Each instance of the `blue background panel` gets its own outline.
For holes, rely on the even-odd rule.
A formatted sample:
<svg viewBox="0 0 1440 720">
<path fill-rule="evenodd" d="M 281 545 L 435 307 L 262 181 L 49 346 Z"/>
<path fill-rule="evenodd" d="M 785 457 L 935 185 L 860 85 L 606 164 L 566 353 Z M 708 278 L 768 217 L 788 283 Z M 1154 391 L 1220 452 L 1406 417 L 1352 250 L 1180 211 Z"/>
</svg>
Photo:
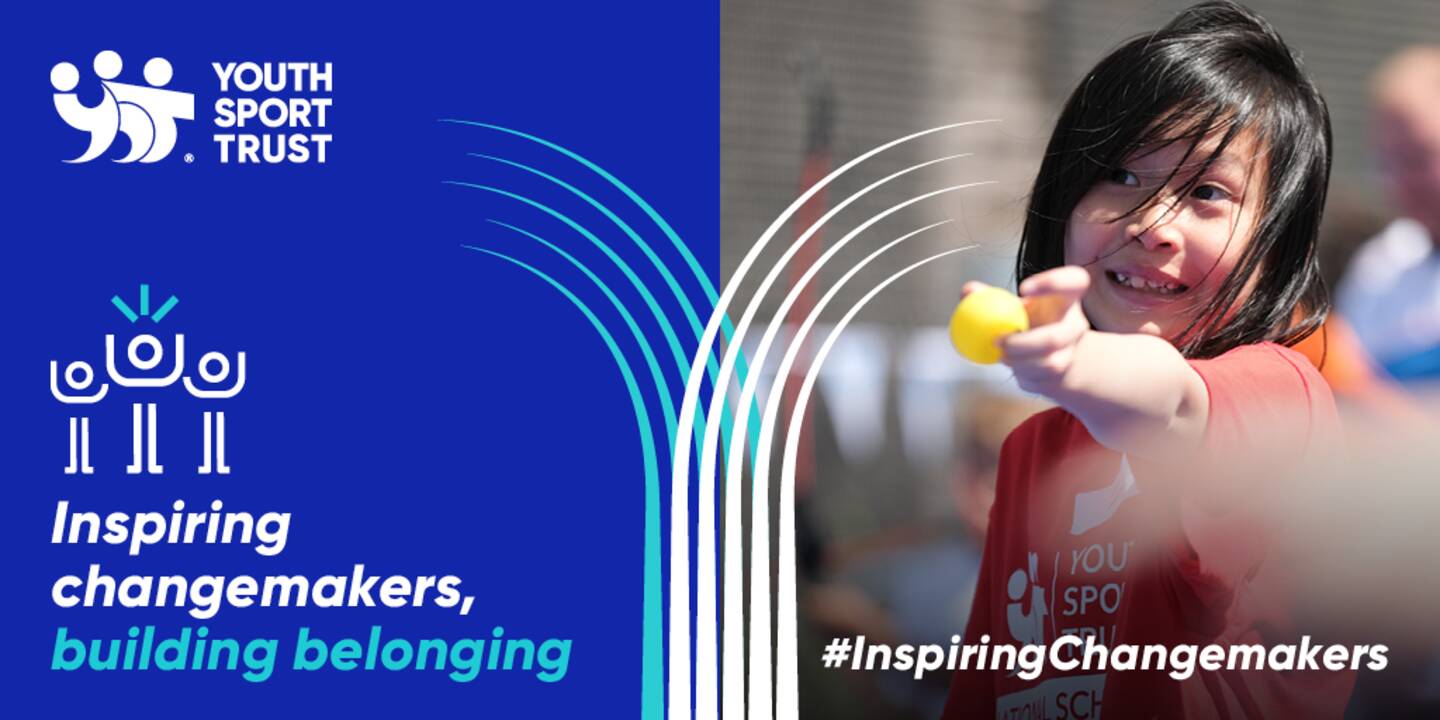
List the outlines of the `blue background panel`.
<svg viewBox="0 0 1440 720">
<path fill-rule="evenodd" d="M 639 297 L 597 248 L 551 217 L 504 196 L 441 183 L 452 180 L 500 187 L 545 201 L 598 233 L 660 295 L 665 285 L 634 245 L 597 211 L 540 177 L 466 153 L 484 153 L 523 162 L 581 187 L 637 227 L 665 260 L 705 319 L 709 311 L 699 286 L 669 242 L 619 191 L 569 159 L 522 138 L 438 120 L 459 117 L 519 129 L 572 148 L 622 179 L 667 218 L 713 278 L 718 248 L 718 26 L 714 5 L 566 3 L 301 7 L 253 3 L 240 6 L 19 5 L 6 9 L 0 63 L 10 95 L 0 119 L 8 144 L 1 279 L 10 308 L 0 362 L 7 578 L 0 591 L 7 627 L 4 705 L 24 717 L 141 713 L 149 717 L 349 715 L 448 713 L 479 717 L 626 715 L 640 710 L 644 493 L 640 448 L 628 394 L 605 343 L 570 301 L 525 270 L 460 245 L 490 248 L 543 268 L 582 297 L 612 331 L 638 374 L 645 365 L 618 316 L 586 278 L 547 248 L 485 220 L 512 222 L 562 246 L 605 278 L 650 338 L 661 336 Z M 377 575 L 459 575 L 476 605 L 468 617 L 446 608 L 225 608 L 205 622 L 176 609 L 58 609 L 50 600 L 51 583 L 94 562 L 111 575 L 349 574 L 355 562 Z M 212 135 L 218 86 L 211 61 L 331 61 L 334 75 L 326 164 L 221 165 Z M 124 341 L 141 331 L 185 334 L 189 361 L 208 349 L 248 354 L 248 384 L 235 399 L 208 403 L 188 397 L 178 384 L 146 395 L 124 387 L 90 410 L 94 476 L 65 476 L 71 408 L 54 401 L 47 386 L 49 361 L 85 360 L 102 369 L 105 333 Z M 170 89 L 195 93 L 196 121 L 181 123 L 174 153 L 154 165 L 116 164 L 125 140 L 96 162 L 67 166 L 87 142 L 56 115 L 48 73 L 61 60 L 80 68 L 80 100 L 90 106 L 101 96 L 90 60 L 107 48 L 125 59 L 121 81 L 139 83 L 142 63 L 160 55 L 175 67 Z M 432 671 L 295 673 L 285 668 L 301 625 L 328 639 L 366 636 L 374 624 L 388 637 L 487 638 L 497 624 L 511 637 L 572 639 L 567 676 L 550 685 L 525 672 L 485 672 L 468 684 Z M 229 510 L 292 512 L 288 548 L 273 558 L 239 545 L 151 546 L 132 559 L 122 547 L 49 544 L 55 502 L 103 512 L 164 511 L 177 498 L 197 510 L 219 497 Z M 247 683 L 236 672 L 56 672 L 49 669 L 56 629 L 84 638 L 120 638 L 132 624 L 165 633 L 205 625 L 212 637 L 279 638 L 281 667 L 266 683 Z M 128 475 L 131 401 L 157 402 L 164 476 Z M 229 476 L 198 476 L 202 411 L 226 410 Z M 181 301 L 160 324 L 130 323 L 109 302 L 116 293 L 133 304 L 147 282 L 155 305 L 173 293 Z M 640 377 L 655 425 L 662 428 L 652 384 Z M 656 348 L 671 385 L 681 381 L 660 344 Z M 694 336 L 676 326 L 690 353 Z"/>
</svg>

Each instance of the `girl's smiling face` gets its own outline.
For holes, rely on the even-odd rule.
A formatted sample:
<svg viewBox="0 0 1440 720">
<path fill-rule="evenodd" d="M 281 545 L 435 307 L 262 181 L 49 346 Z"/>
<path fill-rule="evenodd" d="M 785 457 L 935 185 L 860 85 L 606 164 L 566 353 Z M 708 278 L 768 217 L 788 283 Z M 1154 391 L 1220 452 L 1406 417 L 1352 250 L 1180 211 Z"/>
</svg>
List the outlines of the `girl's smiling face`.
<svg viewBox="0 0 1440 720">
<path fill-rule="evenodd" d="M 1219 136 L 1207 137 L 1185 158 L 1190 142 L 1180 141 L 1138 152 L 1120 167 L 1094 185 L 1077 204 L 1067 223 L 1065 242 L 1065 263 L 1087 267 L 1092 285 L 1081 305 L 1094 328 L 1109 332 L 1152 334 L 1177 342 L 1178 336 L 1203 309 L 1236 265 L 1262 214 L 1262 190 L 1265 186 L 1265 161 L 1257 156 L 1258 145 L 1250 132 L 1241 132 L 1203 173 L 1203 162 L 1219 143 Z M 1142 209 L 1126 214 L 1154 193 L 1154 198 Z"/>
</svg>

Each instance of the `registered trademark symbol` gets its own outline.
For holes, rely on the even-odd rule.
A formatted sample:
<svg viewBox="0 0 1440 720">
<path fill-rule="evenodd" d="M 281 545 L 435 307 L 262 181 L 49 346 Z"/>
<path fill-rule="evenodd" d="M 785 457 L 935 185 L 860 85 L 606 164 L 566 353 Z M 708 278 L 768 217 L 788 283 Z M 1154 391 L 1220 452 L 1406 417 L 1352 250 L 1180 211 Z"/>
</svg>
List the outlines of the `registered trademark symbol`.
<svg viewBox="0 0 1440 720">
<path fill-rule="evenodd" d="M 183 158 L 185 163 L 190 164 L 194 162 L 195 156 L 191 153 L 186 153 Z"/>
</svg>

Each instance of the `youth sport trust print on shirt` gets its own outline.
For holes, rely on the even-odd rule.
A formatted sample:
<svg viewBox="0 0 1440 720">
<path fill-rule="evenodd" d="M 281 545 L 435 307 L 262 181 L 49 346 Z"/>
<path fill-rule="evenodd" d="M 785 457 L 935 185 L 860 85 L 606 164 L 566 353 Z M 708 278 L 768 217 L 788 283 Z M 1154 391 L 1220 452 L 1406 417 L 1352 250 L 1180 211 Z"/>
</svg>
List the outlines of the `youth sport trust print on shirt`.
<svg viewBox="0 0 1440 720">
<path fill-rule="evenodd" d="M 1115 519 L 1124 503 L 1140 493 L 1127 457 L 1119 456 L 1119 466 L 1108 486 L 1075 492 L 1071 516 L 1043 519 L 1031 525 L 1031 536 L 1043 550 L 1025 553 L 1026 566 L 1016 568 L 1008 575 L 1005 619 L 1010 638 L 996 638 L 996 642 L 1045 645 L 1062 636 L 1094 637 L 1097 644 L 1112 645 L 1118 630 L 1118 617 L 1126 585 L 1126 572 L 1136 541 L 1126 521 Z M 996 717 L 1008 720 L 1089 720 L 1100 717 L 1105 673 L 1077 673 L 1066 675 L 1049 667 L 1038 683 L 997 697 Z M 1063 648 L 1061 660 L 1080 660 L 1084 647 Z M 1012 674 L 1007 680 L 1023 682 Z"/>
<path fill-rule="evenodd" d="M 1340 436 L 1339 419 L 1327 386 L 1310 364 L 1293 351 L 1268 343 L 1238 348 L 1214 359 L 1190 361 L 1209 391 L 1209 412 L 1201 451 L 1181 463 L 1140 463 L 1101 446 L 1074 416 L 1057 407 L 1035 415 L 1009 435 L 1002 450 L 997 488 L 974 606 L 965 634 L 966 645 L 1051 645 L 1066 635 L 1081 639 L 1081 648 L 1061 647 L 1059 661 L 1083 658 L 1086 638 L 1106 647 L 1247 642 L 1272 645 L 1292 638 L 1292 598 L 1284 565 L 1262 563 L 1271 549 L 1274 509 L 1309 479 Z M 1259 670 L 1195 675 L 1178 683 L 1163 672 L 1059 670 L 1047 661 L 1039 678 L 1027 681 L 1017 674 L 974 669 L 957 671 L 946 708 L 947 718 L 995 717 L 1010 720 L 1090 720 L 1103 717 L 1340 717 L 1354 681 L 1353 672 L 1316 675 Z"/>
</svg>

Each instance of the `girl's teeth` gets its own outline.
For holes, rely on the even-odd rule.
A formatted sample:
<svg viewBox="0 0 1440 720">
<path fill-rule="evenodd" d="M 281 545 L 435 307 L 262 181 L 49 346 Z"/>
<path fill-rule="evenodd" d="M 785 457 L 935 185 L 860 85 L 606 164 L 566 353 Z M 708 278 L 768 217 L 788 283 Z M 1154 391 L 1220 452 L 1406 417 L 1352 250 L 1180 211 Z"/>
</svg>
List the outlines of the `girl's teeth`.
<svg viewBox="0 0 1440 720">
<path fill-rule="evenodd" d="M 1158 283 L 1116 272 L 1115 277 L 1120 284 L 1141 290 L 1147 290 L 1164 294 L 1174 294 L 1178 289 L 1178 285 L 1171 283 Z"/>
</svg>

